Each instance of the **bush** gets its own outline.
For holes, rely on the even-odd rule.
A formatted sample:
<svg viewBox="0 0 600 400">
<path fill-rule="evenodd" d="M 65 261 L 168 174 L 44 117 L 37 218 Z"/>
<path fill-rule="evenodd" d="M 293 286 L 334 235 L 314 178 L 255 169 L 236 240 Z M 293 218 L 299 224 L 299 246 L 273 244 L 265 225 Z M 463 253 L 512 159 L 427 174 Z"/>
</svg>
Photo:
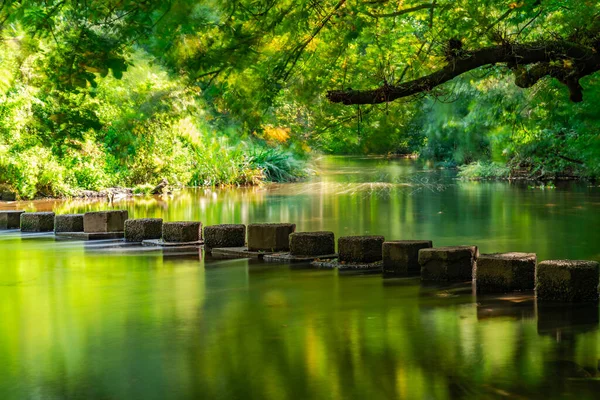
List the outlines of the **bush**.
<svg viewBox="0 0 600 400">
<path fill-rule="evenodd" d="M 49 150 L 41 147 L 34 147 L 21 151 L 17 152 L 9 150 L 7 146 L 2 146 L 0 149 L 0 182 L 6 183 L 13 188 L 21 198 L 32 198 L 35 196 L 49 196 L 54 197 L 71 195 L 72 192 L 66 183 L 66 179 L 67 172 L 65 167 L 60 165 L 56 158 L 51 154 Z"/>
<path fill-rule="evenodd" d="M 276 148 L 267 148 L 253 147 L 248 156 L 248 163 L 254 168 L 260 169 L 263 173 L 266 180 L 274 182 L 286 182 L 293 181 L 305 175 L 305 166 L 303 161 L 298 159 L 293 153 Z"/>
</svg>

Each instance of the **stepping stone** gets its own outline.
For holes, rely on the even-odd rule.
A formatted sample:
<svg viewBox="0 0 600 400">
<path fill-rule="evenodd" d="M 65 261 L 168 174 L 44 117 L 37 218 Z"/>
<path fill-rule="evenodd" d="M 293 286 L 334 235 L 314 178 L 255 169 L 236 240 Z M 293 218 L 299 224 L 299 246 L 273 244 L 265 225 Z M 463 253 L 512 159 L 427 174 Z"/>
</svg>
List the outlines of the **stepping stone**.
<svg viewBox="0 0 600 400">
<path fill-rule="evenodd" d="M 289 235 L 290 251 L 290 255 L 295 256 L 318 256 L 331 255 L 335 253 L 335 240 L 333 232 L 296 232 Z"/>
<path fill-rule="evenodd" d="M 124 222 L 124 237 L 126 242 L 142 242 L 145 240 L 156 239 L 160 239 L 162 235 L 163 220 L 159 218 L 147 218 L 143 219 L 129 219 Z"/>
<path fill-rule="evenodd" d="M 483 254 L 478 257 L 475 269 L 476 293 L 504 293 L 514 291 L 533 290 L 535 285 L 535 273 L 537 257 L 535 253 L 523 253 L 514 252 L 510 253 Z"/>
<path fill-rule="evenodd" d="M 306 256 L 300 255 L 293 255 L 288 252 L 283 253 L 274 253 L 264 254 L 263 258 L 266 262 L 281 263 L 289 264 L 298 263 L 326 262 L 332 262 L 332 260 L 337 258 L 338 254 L 333 253 L 329 254 L 319 255 Z M 335 268 L 335 266 L 331 266 L 327 268 Z"/>
<path fill-rule="evenodd" d="M 315 260 L 310 263 L 311 266 L 322 269 L 338 269 L 339 272 L 345 274 L 349 273 L 351 274 L 355 273 L 362 274 L 378 274 L 382 272 L 383 263 L 381 260 L 367 263 L 368 262 L 343 262 L 338 259 L 340 258 L 332 259 L 323 259 L 326 257 L 321 257 L 322 259 Z"/>
<path fill-rule="evenodd" d="M 25 211 L 0 211 L 0 230 L 15 229 L 20 229 L 20 217 Z"/>
<path fill-rule="evenodd" d="M 556 260 L 542 261 L 538 264 L 536 272 L 536 295 L 539 300 L 551 300 L 567 302 L 594 302 L 598 301 L 599 295 L 598 290 L 599 280 L 599 263 L 594 261 Z"/>
<path fill-rule="evenodd" d="M 209 252 L 214 248 L 237 248 L 245 246 L 246 232 L 246 227 L 242 224 L 222 224 L 218 225 L 206 226 L 204 229 L 204 247 L 205 251 Z"/>
<path fill-rule="evenodd" d="M 247 247 L 230 247 L 226 248 L 211 248 L 211 254 L 213 257 L 224 258 L 248 258 L 257 259 L 261 260 L 268 255 L 272 255 L 276 253 L 271 252 L 257 251 L 249 251 Z"/>
<path fill-rule="evenodd" d="M 202 226 L 201 222 L 164 222 L 162 228 L 162 241 L 166 244 L 171 243 L 175 244 L 188 243 L 198 243 L 201 239 L 201 232 Z"/>
<path fill-rule="evenodd" d="M 289 235 L 295 231 L 296 225 L 287 223 L 268 223 L 264 224 L 248 224 L 248 251 L 252 252 L 261 251 L 268 252 L 289 251 Z"/>
<path fill-rule="evenodd" d="M 84 232 L 89 233 L 124 232 L 124 224 L 128 217 L 128 212 L 123 210 L 118 210 L 116 211 L 111 211 L 89 212 L 84 214 Z"/>
<path fill-rule="evenodd" d="M 455 246 L 451 247 L 428 248 L 419 250 L 419 263 L 421 267 L 421 279 L 425 281 L 463 281 L 472 280 L 473 270 L 478 254 L 478 250 L 476 246 Z"/>
<path fill-rule="evenodd" d="M 377 262 L 382 260 L 382 249 L 385 238 L 382 236 L 348 236 L 338 238 L 338 245 L 339 261 L 343 263 L 360 263 L 365 264 Z"/>
<path fill-rule="evenodd" d="M 63 214 L 61 215 L 56 215 L 55 220 L 54 229 L 55 233 L 72 232 L 83 232 L 84 228 L 83 224 L 84 218 L 84 214 Z"/>
<path fill-rule="evenodd" d="M 59 232 L 55 232 L 55 237 L 59 240 L 63 239 L 68 240 L 82 240 L 86 241 L 103 240 L 108 240 L 123 239 L 124 235 L 124 232 L 119 232 Z"/>
<path fill-rule="evenodd" d="M 50 232 L 54 230 L 54 224 L 55 212 L 33 212 L 31 213 L 24 213 L 20 215 L 20 227 L 22 232 Z"/>
<path fill-rule="evenodd" d="M 387 241 L 383 243 L 383 273 L 387 276 L 407 276 L 420 274 L 421 268 L 418 260 L 419 250 L 432 247 L 432 241 L 426 240 L 403 240 L 401 241 Z"/>
<path fill-rule="evenodd" d="M 0 185 L 0 201 L 16 201 L 17 197 L 16 193 L 11 189 L 5 185 Z"/>
</svg>

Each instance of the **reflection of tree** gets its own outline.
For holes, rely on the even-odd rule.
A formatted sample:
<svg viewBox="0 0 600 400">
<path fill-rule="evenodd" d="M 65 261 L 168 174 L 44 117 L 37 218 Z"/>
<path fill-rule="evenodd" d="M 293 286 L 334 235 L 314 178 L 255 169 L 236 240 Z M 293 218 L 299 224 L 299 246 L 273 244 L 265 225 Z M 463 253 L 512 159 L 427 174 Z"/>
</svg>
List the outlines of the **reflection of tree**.
<svg viewBox="0 0 600 400">
<path fill-rule="evenodd" d="M 546 353 L 544 359 L 544 366 L 548 375 L 563 378 L 584 378 L 598 375 L 598 362 L 596 337 L 599 323 L 599 309 L 597 304 L 564 304 L 538 301 L 537 305 L 538 325 L 538 334 L 542 337 L 547 337 L 553 344 L 552 350 Z M 589 338 L 593 338 L 590 342 Z"/>
</svg>

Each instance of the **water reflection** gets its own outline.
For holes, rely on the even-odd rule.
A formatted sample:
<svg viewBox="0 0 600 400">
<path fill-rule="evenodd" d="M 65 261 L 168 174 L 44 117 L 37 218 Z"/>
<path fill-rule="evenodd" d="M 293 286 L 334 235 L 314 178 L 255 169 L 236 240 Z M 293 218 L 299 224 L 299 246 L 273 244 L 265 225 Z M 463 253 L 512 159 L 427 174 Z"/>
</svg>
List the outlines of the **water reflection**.
<svg viewBox="0 0 600 400">
<path fill-rule="evenodd" d="M 514 294 L 498 296 L 486 295 L 477 295 L 477 316 L 478 320 L 482 320 L 494 318 L 508 318 L 514 320 L 525 320 L 534 319 L 536 315 L 536 302 L 534 293 L 516 293 Z"/>
<path fill-rule="evenodd" d="M 538 259 L 567 258 L 600 260 L 600 252 L 596 245 L 600 240 L 600 232 L 596 228 L 600 222 L 600 188 L 581 183 L 559 183 L 556 190 L 529 189 L 527 184 L 499 182 L 462 182 L 455 179 L 454 172 L 429 170 L 410 160 L 334 158 L 323 158 L 317 165 L 320 173 L 307 182 L 250 188 L 212 189 L 191 189 L 163 197 L 123 199 L 111 205 L 102 200 L 42 201 L 4 204 L 0 207 L 34 209 L 70 213 L 112 208 L 126 208 L 132 217 L 159 217 L 168 221 L 183 220 L 199 220 L 205 224 L 286 221 L 295 222 L 300 230 L 332 230 L 336 235 L 381 234 L 391 239 L 430 239 L 437 245 L 477 244 L 483 253 L 510 251 L 537 252 Z"/>
<path fill-rule="evenodd" d="M 49 237 L 32 240 L 13 232 L 0 234 L 0 399 L 166 399 L 208 398 L 213 399 L 339 399 L 390 398 L 413 399 L 496 398 L 597 399 L 600 333 L 597 308 L 561 307 L 535 303 L 530 294 L 515 296 L 475 296 L 469 284 L 423 286 L 417 278 L 384 280 L 374 275 L 343 275 L 334 270 L 298 269 L 250 260 L 215 259 L 200 252 L 172 254 L 105 243 L 58 242 Z M 162 217 L 168 220 L 200 220 L 207 224 L 264 221 L 290 221 L 298 224 L 298 230 L 332 230 L 337 234 L 379 233 L 395 239 L 432 239 L 435 245 L 478 244 L 482 251 L 537 251 L 540 259 L 552 257 L 598 258 L 598 189 L 576 185 L 545 192 L 502 183 L 465 183 L 454 181 L 451 172 L 432 172 L 410 163 L 335 158 L 324 160 L 322 175 L 310 183 L 226 190 L 191 190 L 178 193 L 171 198 L 129 199 L 113 207 L 124 207 L 137 217 Z M 107 208 L 106 202 L 26 202 L 25 207 L 71 212 Z M 419 182 L 441 184 L 439 188 L 418 187 Z"/>
</svg>

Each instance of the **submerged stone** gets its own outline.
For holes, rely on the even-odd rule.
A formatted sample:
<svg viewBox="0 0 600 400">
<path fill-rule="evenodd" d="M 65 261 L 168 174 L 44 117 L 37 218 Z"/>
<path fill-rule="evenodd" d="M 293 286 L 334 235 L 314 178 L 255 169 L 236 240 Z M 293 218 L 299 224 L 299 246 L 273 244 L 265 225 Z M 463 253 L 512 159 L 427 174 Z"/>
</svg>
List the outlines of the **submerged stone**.
<svg viewBox="0 0 600 400">
<path fill-rule="evenodd" d="M 129 219 L 124 222 L 124 237 L 126 242 L 142 242 L 143 240 L 160 239 L 162 235 L 163 220 L 159 218 L 146 218 L 142 219 Z"/>
<path fill-rule="evenodd" d="M 419 252 L 419 263 L 421 267 L 421 279 L 427 281 L 464 281 L 472 279 L 474 265 L 478 254 L 478 250 L 476 246 L 456 246 L 452 247 L 445 247 L 421 249 Z"/>
<path fill-rule="evenodd" d="M 335 242 L 334 233 L 326 231 L 324 232 L 296 232 L 289 235 L 290 253 L 293 256 L 314 256 L 331 255 L 335 253 Z"/>
<path fill-rule="evenodd" d="M 382 260 L 382 247 L 385 240 L 383 236 L 348 236 L 338 238 L 338 245 L 339 261 L 346 263 L 373 263 Z"/>
<path fill-rule="evenodd" d="M 265 251 L 269 252 L 282 251 L 289 251 L 289 235 L 295 231 L 296 225 L 288 223 L 267 223 L 263 224 L 248 224 L 248 251 Z"/>
<path fill-rule="evenodd" d="M 83 232 L 84 228 L 84 214 L 64 214 L 60 215 L 55 215 L 55 223 L 54 230 L 56 233 L 69 232 Z"/>
<path fill-rule="evenodd" d="M 88 233 L 109 232 L 124 232 L 124 224 L 128 217 L 128 212 L 124 210 L 117 210 L 115 211 L 111 211 L 89 212 L 84 214 L 84 232 Z"/>
<path fill-rule="evenodd" d="M 488 293 L 533 290 L 535 285 L 535 273 L 537 257 L 535 253 L 526 253 L 513 252 L 505 253 L 486 254 L 478 256 L 475 270 L 476 290 L 479 293 Z"/>
<path fill-rule="evenodd" d="M 24 211 L 14 211 L 0 211 L 0 230 L 13 229 L 20 229 L 20 218 Z"/>
<path fill-rule="evenodd" d="M 543 300 L 552 300 L 570 302 L 597 302 L 599 295 L 598 291 L 599 279 L 599 263 L 594 261 L 572 260 L 549 260 L 538 263 L 536 274 L 536 294 L 538 299 Z"/>
<path fill-rule="evenodd" d="M 201 232 L 202 226 L 201 222 L 165 222 L 162 226 L 162 234 L 163 242 L 168 243 L 188 243 L 201 241 Z"/>
<path fill-rule="evenodd" d="M 55 212 L 33 212 L 31 213 L 25 213 L 21 214 L 20 219 L 20 227 L 22 232 L 50 232 L 54 230 L 54 224 Z"/>
<path fill-rule="evenodd" d="M 272 252 L 256 251 L 249 251 L 247 247 L 242 247 L 211 248 L 211 256 L 219 258 L 246 258 L 257 259 L 261 260 L 268 255 L 276 254 Z"/>
<path fill-rule="evenodd" d="M 382 247 L 383 265 L 383 273 L 387 276 L 398 276 L 419 275 L 421 268 L 418 260 L 419 250 L 432 247 L 432 241 L 426 240 L 403 240 L 399 241 L 388 241 L 384 242 Z"/>
<path fill-rule="evenodd" d="M 210 251 L 214 248 L 237 248 L 245 246 L 246 232 L 246 226 L 242 224 L 221 224 L 217 225 L 207 226 L 204 229 L 204 247 L 206 251 Z"/>
</svg>

